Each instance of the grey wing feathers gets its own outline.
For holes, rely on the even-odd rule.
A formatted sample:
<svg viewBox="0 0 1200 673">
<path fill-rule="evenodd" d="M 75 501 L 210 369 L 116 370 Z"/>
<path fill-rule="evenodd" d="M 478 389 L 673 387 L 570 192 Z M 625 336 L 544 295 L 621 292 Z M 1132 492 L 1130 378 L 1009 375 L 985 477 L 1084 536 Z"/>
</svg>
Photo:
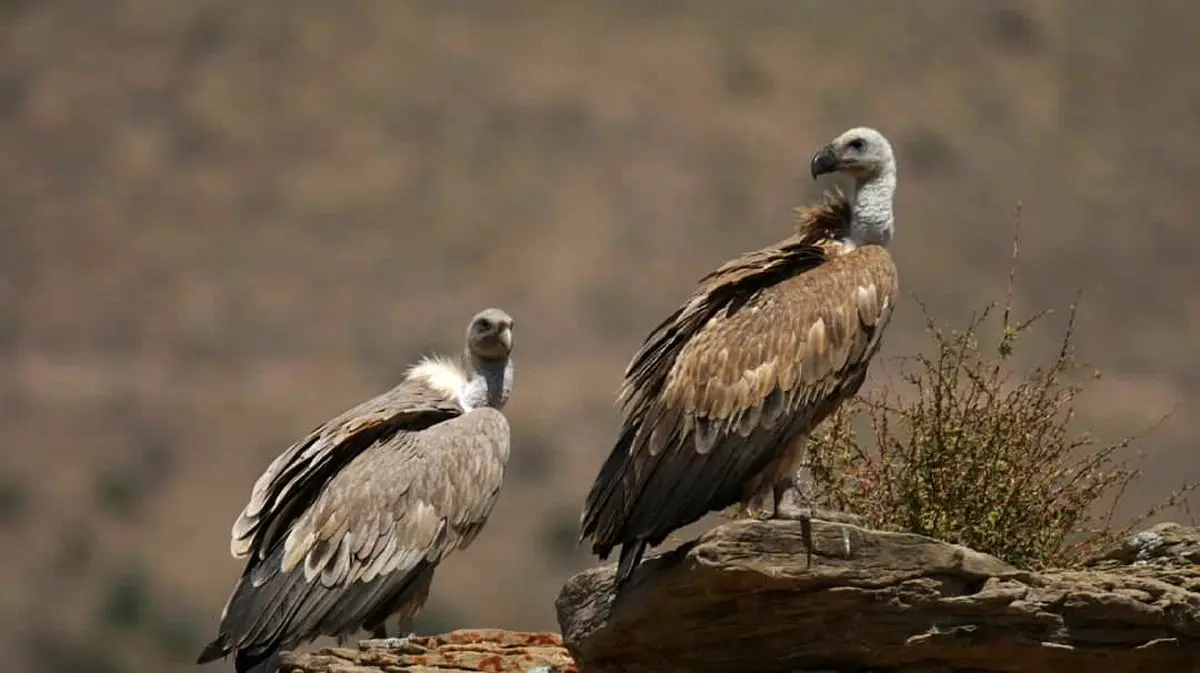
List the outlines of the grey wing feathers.
<svg viewBox="0 0 1200 673">
<path fill-rule="evenodd" d="M 418 431 L 402 431 L 371 446 L 342 469 L 259 564 L 252 563 L 235 590 L 222 621 L 222 649 L 270 650 L 294 645 L 320 635 L 344 635 L 382 622 L 390 613 L 413 601 L 423 602 L 437 564 L 450 551 L 468 546 L 488 519 L 500 489 L 509 449 L 509 428 L 502 413 L 485 407 Z"/>
<path fill-rule="evenodd" d="M 339 469 L 367 447 L 401 428 L 417 430 L 462 413 L 457 400 L 415 381 L 409 380 L 382 394 L 360 404 L 318 427 L 275 459 L 253 485 L 250 499 L 232 527 L 230 552 L 236 558 L 244 558 L 256 550 L 259 559 L 263 560 L 284 528 L 309 504 L 314 493 Z"/>
<path fill-rule="evenodd" d="M 329 586 L 373 578 L 377 574 L 411 569 L 420 557 L 434 558 L 445 550 L 469 544 L 488 517 L 501 485 L 508 454 L 509 434 L 506 418 L 493 408 L 478 409 L 418 432 L 401 432 L 394 440 L 372 448 L 336 475 L 310 509 L 300 518 L 284 541 L 283 571 L 288 572 L 302 566 L 305 576 Z"/>
</svg>

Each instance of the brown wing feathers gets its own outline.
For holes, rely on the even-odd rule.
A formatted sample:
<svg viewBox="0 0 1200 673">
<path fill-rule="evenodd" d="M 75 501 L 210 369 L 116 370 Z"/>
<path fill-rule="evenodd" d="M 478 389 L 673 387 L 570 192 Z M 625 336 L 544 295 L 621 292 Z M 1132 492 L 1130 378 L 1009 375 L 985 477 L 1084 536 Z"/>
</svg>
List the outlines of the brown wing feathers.
<svg viewBox="0 0 1200 673">
<path fill-rule="evenodd" d="M 659 544 L 669 531 L 743 499 L 746 480 L 764 470 L 785 441 L 823 419 L 845 397 L 856 392 L 865 375 L 865 356 L 879 346 L 872 327 L 880 319 L 879 296 L 894 278 L 858 277 L 853 273 L 804 274 L 824 262 L 832 267 L 848 263 L 846 258 L 828 259 L 825 246 L 838 238 L 849 222 L 849 204 L 841 194 L 834 194 L 821 205 L 801 210 L 801 232 L 776 246 L 744 255 L 705 277 L 691 298 L 652 332 L 628 368 L 619 400 L 626 420 L 620 436 L 588 496 L 583 519 L 583 537 L 592 536 L 593 551 L 605 559 L 615 545 L 623 544 L 618 576 L 626 579 L 647 544 Z M 829 376 L 849 366 L 862 369 L 840 378 Z M 867 248 L 854 255 L 887 254 Z M 880 288 L 861 297 L 860 286 Z M 891 269 L 889 257 L 880 268 Z"/>
</svg>

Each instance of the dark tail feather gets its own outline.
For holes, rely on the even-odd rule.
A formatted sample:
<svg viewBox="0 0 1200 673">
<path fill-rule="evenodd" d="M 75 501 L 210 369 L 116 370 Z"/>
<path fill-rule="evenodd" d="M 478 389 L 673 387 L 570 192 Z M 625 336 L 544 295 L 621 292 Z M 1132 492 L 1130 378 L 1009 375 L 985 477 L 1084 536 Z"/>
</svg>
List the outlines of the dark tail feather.
<svg viewBox="0 0 1200 673">
<path fill-rule="evenodd" d="M 611 505 L 625 501 L 622 475 L 627 469 L 629 461 L 629 448 L 636 431 L 636 426 L 625 428 L 601 468 L 586 497 L 584 509 L 581 518 L 581 531 L 578 539 L 579 543 L 601 530 L 595 537 L 601 540 L 610 540 L 614 537 L 613 520 L 621 517 L 620 506 L 609 509 Z M 611 549 L 611 545 L 600 546 L 596 545 L 593 551 L 604 560 Z M 602 519 L 607 520 L 602 524 Z"/>
<path fill-rule="evenodd" d="M 196 661 L 197 664 L 205 664 L 228 655 L 230 651 L 226 636 L 223 634 L 217 638 L 206 646 Z"/>
<path fill-rule="evenodd" d="M 240 673 L 276 673 L 279 669 L 279 661 L 278 650 L 272 650 L 268 653 L 259 652 L 255 653 L 238 652 L 235 656 L 235 672 Z"/>
<path fill-rule="evenodd" d="M 278 649 L 267 652 L 259 651 L 255 652 L 239 651 L 234 654 L 234 665 L 236 673 L 277 673 L 279 666 Z M 197 659 L 196 664 L 205 664 L 229 655 L 232 651 L 226 634 L 223 634 L 207 645 Z"/>
<path fill-rule="evenodd" d="M 614 583 L 614 593 L 620 592 L 626 584 L 639 564 L 648 545 L 646 540 L 638 539 L 622 545 L 619 562 Z"/>
</svg>

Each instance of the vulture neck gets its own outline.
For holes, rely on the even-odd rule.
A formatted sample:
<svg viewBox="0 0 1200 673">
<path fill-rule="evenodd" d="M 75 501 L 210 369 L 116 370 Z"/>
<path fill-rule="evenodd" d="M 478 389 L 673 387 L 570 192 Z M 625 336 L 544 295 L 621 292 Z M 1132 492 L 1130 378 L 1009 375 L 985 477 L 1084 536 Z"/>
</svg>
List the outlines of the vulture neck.
<svg viewBox="0 0 1200 673">
<path fill-rule="evenodd" d="M 486 406 L 500 410 L 505 405 L 511 391 L 513 367 L 511 358 L 484 358 L 476 356 L 468 351 L 464 356 L 469 374 L 461 396 L 462 404 L 467 411 Z"/>
<path fill-rule="evenodd" d="M 889 166 L 876 175 L 857 185 L 853 210 L 853 217 L 847 242 L 854 247 L 872 244 L 886 247 L 890 242 L 894 229 L 893 203 L 896 186 L 895 167 Z"/>
</svg>

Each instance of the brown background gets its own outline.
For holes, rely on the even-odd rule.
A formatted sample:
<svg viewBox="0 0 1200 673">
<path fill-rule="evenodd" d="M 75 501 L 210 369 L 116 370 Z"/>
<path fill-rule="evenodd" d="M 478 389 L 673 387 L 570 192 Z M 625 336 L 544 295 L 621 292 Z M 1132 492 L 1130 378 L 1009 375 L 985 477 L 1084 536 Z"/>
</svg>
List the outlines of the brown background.
<svg viewBox="0 0 1200 673">
<path fill-rule="evenodd" d="M 75 0 L 3 0 L 0 7 L 0 644 L 13 671 L 188 671 L 241 568 L 227 553 L 229 527 L 265 463 L 311 427 L 392 383 L 422 351 L 457 349 L 469 314 L 489 304 L 506 308 L 517 318 L 517 388 L 509 409 L 516 436 L 507 484 L 489 526 L 471 549 L 444 564 L 419 630 L 485 625 L 553 629 L 553 598 L 562 580 L 591 562 L 573 543 L 581 501 L 617 427 L 612 403 L 623 368 L 644 335 L 714 264 L 787 234 L 791 206 L 817 196 L 806 169 L 811 152 L 852 124 L 876 125 L 894 141 L 900 161 L 896 255 L 904 289 L 928 301 L 937 318 L 957 325 L 1004 288 L 1015 203 L 1023 200 L 1026 231 L 1018 309 L 1063 308 L 1082 287 L 1081 354 L 1106 374 L 1085 398 L 1079 421 L 1103 440 L 1138 430 L 1177 404 L 1179 412 L 1144 442 L 1146 475 L 1122 512 L 1147 506 L 1200 470 L 1193 417 L 1200 388 L 1195 222 L 1200 192 L 1200 14 L 1188 2 L 831 0 L 566 3 Z M 872 386 L 895 374 L 889 359 L 924 347 L 917 307 L 907 296 L 894 319 Z M 1050 356 L 1056 333 L 1045 329 L 1020 351 L 1027 363 Z"/>
</svg>

